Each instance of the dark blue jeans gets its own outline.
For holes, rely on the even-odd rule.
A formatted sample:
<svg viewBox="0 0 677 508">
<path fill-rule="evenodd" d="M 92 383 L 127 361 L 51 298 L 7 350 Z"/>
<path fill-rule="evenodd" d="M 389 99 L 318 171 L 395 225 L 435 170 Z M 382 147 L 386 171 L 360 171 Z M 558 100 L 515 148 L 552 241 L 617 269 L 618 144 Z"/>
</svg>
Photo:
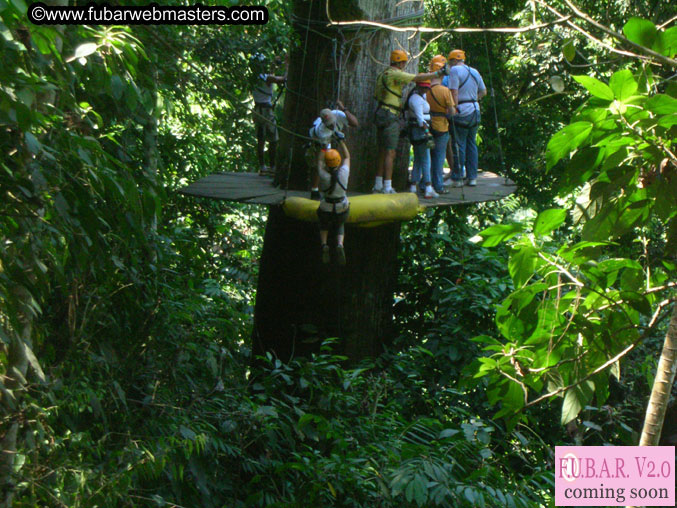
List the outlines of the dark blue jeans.
<svg viewBox="0 0 677 508">
<path fill-rule="evenodd" d="M 476 112 L 477 120 L 473 127 L 464 127 L 456 123 L 454 125 L 456 136 L 454 143 L 454 167 L 452 173 L 452 180 L 459 181 L 462 179 L 462 170 L 465 165 L 466 172 L 466 178 L 471 180 L 477 178 L 478 164 L 478 151 L 476 141 L 477 133 L 479 125 L 479 112 Z"/>
<path fill-rule="evenodd" d="M 431 150 L 431 174 L 433 187 L 438 192 L 444 189 L 443 174 L 443 167 L 446 156 L 446 148 L 449 138 L 449 133 L 447 131 L 441 135 L 434 137 L 435 145 Z"/>
</svg>

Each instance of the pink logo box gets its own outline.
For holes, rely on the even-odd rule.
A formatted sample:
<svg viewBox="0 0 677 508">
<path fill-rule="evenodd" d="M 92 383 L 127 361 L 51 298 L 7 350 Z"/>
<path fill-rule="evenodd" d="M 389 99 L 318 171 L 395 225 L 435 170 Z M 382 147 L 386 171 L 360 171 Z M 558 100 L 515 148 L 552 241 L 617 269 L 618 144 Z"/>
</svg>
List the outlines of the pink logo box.
<svg viewBox="0 0 677 508">
<path fill-rule="evenodd" d="M 557 446 L 555 453 L 555 506 L 675 506 L 675 471 L 676 463 L 674 446 L 651 447 L 627 446 Z"/>
</svg>

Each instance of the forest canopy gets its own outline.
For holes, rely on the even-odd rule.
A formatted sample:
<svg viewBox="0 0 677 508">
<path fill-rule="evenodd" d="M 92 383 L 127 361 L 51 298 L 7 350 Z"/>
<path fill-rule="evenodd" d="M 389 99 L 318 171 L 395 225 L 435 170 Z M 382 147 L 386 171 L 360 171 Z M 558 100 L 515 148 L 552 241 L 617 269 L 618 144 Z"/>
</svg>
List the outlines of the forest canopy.
<svg viewBox="0 0 677 508">
<path fill-rule="evenodd" d="M 269 16 L 266 24 L 56 25 L 31 23 L 25 0 L 0 0 L 0 438 L 0 506 L 172 506 L 176 507 L 313 506 L 554 506 L 554 448 L 561 445 L 677 445 L 674 377 L 677 366 L 677 159 L 674 142 L 677 119 L 677 14 L 670 2 L 538 0 L 527 2 L 383 1 L 263 0 Z M 346 233 L 347 268 L 320 272 L 316 224 L 296 232 L 316 243 L 311 251 L 289 241 L 280 251 L 271 224 L 285 224 L 278 207 L 188 197 L 177 191 L 216 172 L 255 173 L 258 169 L 250 61 L 257 54 L 291 73 L 277 89 L 275 114 L 282 131 L 277 170 L 304 191 L 308 167 L 295 162 L 293 134 L 306 133 L 329 95 L 356 110 L 361 126 L 347 137 L 354 159 L 366 163 L 373 135 L 371 94 L 375 80 L 397 40 L 413 48 L 410 72 L 425 72 L 432 57 L 461 47 L 488 84 L 478 136 L 480 167 L 516 182 L 518 192 L 502 201 L 426 209 L 409 222 Z M 339 299 L 280 298 L 270 262 L 296 266 L 293 283 Z M 292 345 L 286 358 L 271 348 L 278 334 Z M 270 320 L 275 311 L 302 308 L 287 321 Z M 305 316 L 326 315 L 332 326 L 324 330 Z M 364 74 L 341 72 L 363 58 Z M 81 6 L 86 3 L 53 0 L 46 6 Z M 240 2 L 206 1 L 207 6 L 232 7 Z M 408 144 L 398 158 L 406 171 Z M 353 325 L 371 321 L 368 331 Z"/>
</svg>

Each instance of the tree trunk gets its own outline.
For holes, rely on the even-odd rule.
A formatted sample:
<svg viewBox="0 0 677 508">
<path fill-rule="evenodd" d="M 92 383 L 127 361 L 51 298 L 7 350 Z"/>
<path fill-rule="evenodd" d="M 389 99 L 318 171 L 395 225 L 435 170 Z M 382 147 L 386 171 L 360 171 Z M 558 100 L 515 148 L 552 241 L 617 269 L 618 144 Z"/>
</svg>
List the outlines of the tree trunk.
<svg viewBox="0 0 677 508">
<path fill-rule="evenodd" d="M 328 266 L 322 265 L 317 223 L 305 223 L 287 218 L 279 207 L 271 207 L 266 229 L 258 283 L 253 340 L 254 356 L 270 350 L 283 360 L 315 351 L 320 340 L 325 337 L 343 338 L 336 350 L 354 359 L 377 355 L 391 334 L 393 293 L 397 275 L 397 253 L 400 227 L 398 223 L 371 228 L 347 227 L 345 245 L 348 266 L 341 268 L 332 261 Z M 282 126 L 306 136 L 313 121 L 323 107 L 332 107 L 338 97 L 360 122 L 359 128 L 348 128 L 346 141 L 351 153 L 350 190 L 367 191 L 372 187 L 377 157 L 376 132 L 370 119 L 375 105 L 373 94 L 376 76 L 386 67 L 391 49 L 404 48 L 411 55 L 418 51 L 419 36 L 408 38 L 408 34 L 374 30 L 342 31 L 327 27 L 325 0 L 294 2 L 294 24 L 302 45 L 291 54 Z M 304 159 L 304 144 L 308 141 L 281 131 L 278 161 L 278 178 L 283 188 L 308 190 L 311 171 Z M 331 3 L 333 20 L 369 19 L 377 20 L 410 14 L 418 9 L 418 3 L 393 0 L 349 0 Z M 409 143 L 402 141 L 393 174 L 395 187 L 401 189 L 405 187 Z M 417 72 L 417 60 L 411 59 L 406 71 Z"/>
<path fill-rule="evenodd" d="M 674 304 L 671 319 L 665 339 L 664 345 L 658 365 L 653 387 L 648 405 L 639 446 L 654 446 L 658 445 L 672 388 L 677 370 L 677 304 Z"/>
</svg>

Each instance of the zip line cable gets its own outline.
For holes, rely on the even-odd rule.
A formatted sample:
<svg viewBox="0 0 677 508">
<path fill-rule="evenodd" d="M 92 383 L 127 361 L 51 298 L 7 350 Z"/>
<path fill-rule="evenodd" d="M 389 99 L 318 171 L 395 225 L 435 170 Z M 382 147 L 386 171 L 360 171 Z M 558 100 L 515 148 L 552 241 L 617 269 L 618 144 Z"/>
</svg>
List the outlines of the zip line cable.
<svg viewBox="0 0 677 508">
<path fill-rule="evenodd" d="M 492 66 L 488 46 L 488 42 L 486 32 L 484 32 L 484 43 L 486 59 L 487 59 L 489 83 L 491 91 L 491 97 L 493 109 L 495 126 L 497 138 L 497 144 L 499 155 L 500 164 L 504 175 L 504 185 L 508 185 L 508 172 L 506 169 L 502 146 L 500 129 L 497 110 L 493 80 Z M 484 25 L 483 11 L 484 7 L 483 0 L 480 0 L 480 14 L 482 25 Z"/>
</svg>

